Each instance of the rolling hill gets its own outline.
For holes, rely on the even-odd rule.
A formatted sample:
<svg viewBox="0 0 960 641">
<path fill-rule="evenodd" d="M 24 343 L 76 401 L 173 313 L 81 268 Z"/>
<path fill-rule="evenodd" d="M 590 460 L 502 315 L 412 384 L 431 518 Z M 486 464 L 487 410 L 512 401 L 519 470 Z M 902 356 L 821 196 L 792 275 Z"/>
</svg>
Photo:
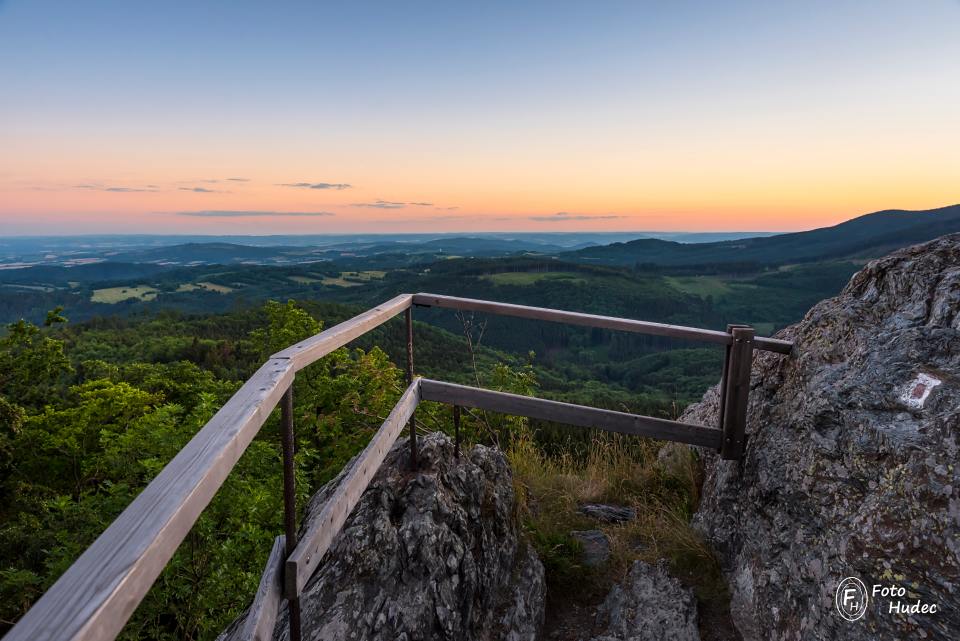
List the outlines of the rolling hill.
<svg viewBox="0 0 960 641">
<path fill-rule="evenodd" d="M 856 257 L 876 257 L 894 249 L 929 240 L 949 233 L 960 232 L 960 204 L 937 209 L 921 211 L 887 210 L 864 215 L 834 226 L 807 231 L 770 236 L 700 244 L 688 244 L 652 239 L 643 239 L 578 250 L 561 254 L 563 259 L 591 264 L 678 267 L 730 266 L 742 272 L 757 267 Z"/>
</svg>

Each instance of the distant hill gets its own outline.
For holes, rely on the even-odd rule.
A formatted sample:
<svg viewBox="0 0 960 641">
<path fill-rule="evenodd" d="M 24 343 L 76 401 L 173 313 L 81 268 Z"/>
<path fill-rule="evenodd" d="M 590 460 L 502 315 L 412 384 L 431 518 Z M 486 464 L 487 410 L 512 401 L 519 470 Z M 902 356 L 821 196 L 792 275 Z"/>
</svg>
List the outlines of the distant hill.
<svg viewBox="0 0 960 641">
<path fill-rule="evenodd" d="M 108 258 L 113 261 L 144 263 L 153 262 L 186 264 L 190 263 L 221 264 L 232 264 L 246 262 L 259 263 L 281 261 L 288 255 L 304 254 L 304 248 L 282 247 L 267 247 L 244 245 L 222 242 L 211 242 L 209 243 L 189 243 L 177 245 L 133 250 L 119 253 Z"/>
<path fill-rule="evenodd" d="M 834 226 L 802 232 L 710 243 L 688 244 L 652 239 L 643 239 L 578 250 L 561 254 L 563 259 L 594 264 L 616 265 L 693 266 L 751 265 L 765 266 L 854 257 L 876 257 L 894 249 L 925 241 L 960 230 L 960 204 L 937 209 L 922 211 L 888 210 L 867 214 Z"/>
</svg>

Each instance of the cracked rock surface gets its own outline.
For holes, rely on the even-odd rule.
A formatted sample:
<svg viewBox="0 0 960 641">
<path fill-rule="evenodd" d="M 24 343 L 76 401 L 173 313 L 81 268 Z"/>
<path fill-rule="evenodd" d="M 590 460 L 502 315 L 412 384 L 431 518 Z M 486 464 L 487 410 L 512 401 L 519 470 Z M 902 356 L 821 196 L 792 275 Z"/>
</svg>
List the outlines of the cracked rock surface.
<svg viewBox="0 0 960 641">
<path fill-rule="evenodd" d="M 543 567 L 533 548 L 520 538 L 513 514 L 515 502 L 511 471 L 502 452 L 479 445 L 455 459 L 453 443 L 443 434 L 432 434 L 418 440 L 420 467 L 416 473 L 409 471 L 409 444 L 404 438 L 394 446 L 303 593 L 301 599 L 303 640 L 413 641 L 434 639 L 528 641 L 535 640 L 543 624 L 545 588 Z M 318 514 L 344 473 L 312 497 L 304 522 Z M 274 637 L 287 639 L 286 607 L 282 609 Z"/>
<path fill-rule="evenodd" d="M 670 575 L 665 562 L 661 560 L 655 567 L 640 561 L 635 561 L 623 582 L 614 587 L 598 610 L 596 624 L 605 631 L 591 641 L 699 641 L 697 603 L 692 591 Z"/>
<path fill-rule="evenodd" d="M 694 522 L 719 554 L 730 584 L 732 618 L 745 641 L 819 639 L 869 640 L 880 639 L 960 639 L 960 287 L 960 235 L 951 235 L 874 260 L 854 276 L 838 297 L 818 303 L 800 322 L 777 335 L 796 342 L 793 359 L 762 352 L 755 355 L 747 421 L 748 445 L 742 462 L 722 461 L 708 453 L 702 502 Z M 874 584 L 905 587 L 904 603 L 939 604 L 937 614 L 890 614 L 891 598 L 871 598 L 862 619 L 850 623 L 839 616 L 834 601 L 839 580 L 849 576 L 860 578 L 870 591 Z M 718 394 L 715 388 L 684 414 L 683 420 L 710 426 L 717 425 Z"/>
</svg>

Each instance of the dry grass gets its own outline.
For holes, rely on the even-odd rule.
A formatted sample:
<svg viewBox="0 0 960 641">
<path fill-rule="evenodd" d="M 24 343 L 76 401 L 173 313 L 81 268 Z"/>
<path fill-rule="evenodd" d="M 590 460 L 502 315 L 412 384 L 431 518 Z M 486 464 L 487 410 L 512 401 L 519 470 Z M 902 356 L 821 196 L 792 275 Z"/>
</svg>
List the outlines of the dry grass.
<svg viewBox="0 0 960 641">
<path fill-rule="evenodd" d="M 667 559 L 675 576 L 695 590 L 700 603 L 702 619 L 725 618 L 728 598 L 718 563 L 708 545 L 689 524 L 698 502 L 701 473 L 699 463 L 689 447 L 669 445 L 668 455 L 658 462 L 659 442 L 599 433 L 578 457 L 570 448 L 559 448 L 559 454 L 548 456 L 527 431 L 514 436 L 508 454 L 513 469 L 519 517 L 544 562 L 552 599 L 560 599 L 563 608 L 599 603 L 614 582 L 620 581 L 635 559 L 650 562 Z M 585 529 L 601 529 L 611 542 L 611 560 L 602 568 L 587 568 L 580 561 L 580 546 L 568 533 Z M 580 513 L 577 509 L 585 502 L 600 502 L 631 506 L 637 510 L 637 519 L 618 525 L 600 523 Z"/>
</svg>

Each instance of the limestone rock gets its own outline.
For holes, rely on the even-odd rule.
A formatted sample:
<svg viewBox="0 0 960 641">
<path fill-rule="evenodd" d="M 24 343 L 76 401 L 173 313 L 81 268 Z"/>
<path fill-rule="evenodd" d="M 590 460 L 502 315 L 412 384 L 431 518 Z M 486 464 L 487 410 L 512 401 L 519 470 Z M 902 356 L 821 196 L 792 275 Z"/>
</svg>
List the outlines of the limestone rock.
<svg viewBox="0 0 960 641">
<path fill-rule="evenodd" d="M 479 445 L 455 459 L 453 443 L 442 434 L 432 434 L 419 441 L 420 469 L 414 474 L 408 468 L 409 443 L 404 438 L 395 445 L 301 596 L 303 639 L 383 641 L 437 639 L 527 641 L 535 640 L 543 623 L 545 588 L 543 567 L 532 547 L 521 538 L 513 515 L 514 497 L 511 471 L 502 452 Z M 319 490 L 308 506 L 305 522 L 317 515 L 343 475 Z M 287 639 L 286 607 L 277 623 L 276 638 Z"/>
<path fill-rule="evenodd" d="M 873 261 L 856 274 L 838 297 L 820 302 L 800 322 L 779 334 L 797 344 L 793 359 L 762 352 L 755 357 L 747 421 L 748 443 L 743 461 L 727 462 L 708 454 L 702 502 L 694 522 L 718 552 L 730 582 L 732 617 L 745 641 L 815 639 L 864 641 L 878 639 L 960 639 L 960 332 L 960 235 L 952 235 Z M 872 593 L 873 585 L 902 586 L 908 593 L 901 598 L 871 597 L 861 620 L 850 622 L 840 616 L 834 602 L 839 581 L 848 576 L 858 577 Z M 683 420 L 710 426 L 717 425 L 718 393 L 714 388 L 684 414 Z M 894 602 L 938 604 L 937 614 L 891 615 L 889 608 Z"/>
<path fill-rule="evenodd" d="M 603 632 L 592 641 L 699 641 L 697 604 L 693 592 L 669 574 L 664 560 L 653 566 L 637 560 L 631 568 L 625 580 L 614 587 L 598 610 L 596 624 Z"/>
<path fill-rule="evenodd" d="M 628 506 L 593 503 L 586 503 L 580 506 L 579 511 L 584 514 L 599 521 L 607 523 L 616 524 L 624 523 L 635 519 L 637 515 L 636 509 Z"/>
<path fill-rule="evenodd" d="M 574 531 L 570 533 L 572 537 L 581 543 L 583 550 L 583 561 L 586 566 L 591 567 L 598 567 L 604 564 L 609 558 L 611 553 L 610 542 L 606 535 L 601 530 L 588 530 L 584 531 Z"/>
</svg>

